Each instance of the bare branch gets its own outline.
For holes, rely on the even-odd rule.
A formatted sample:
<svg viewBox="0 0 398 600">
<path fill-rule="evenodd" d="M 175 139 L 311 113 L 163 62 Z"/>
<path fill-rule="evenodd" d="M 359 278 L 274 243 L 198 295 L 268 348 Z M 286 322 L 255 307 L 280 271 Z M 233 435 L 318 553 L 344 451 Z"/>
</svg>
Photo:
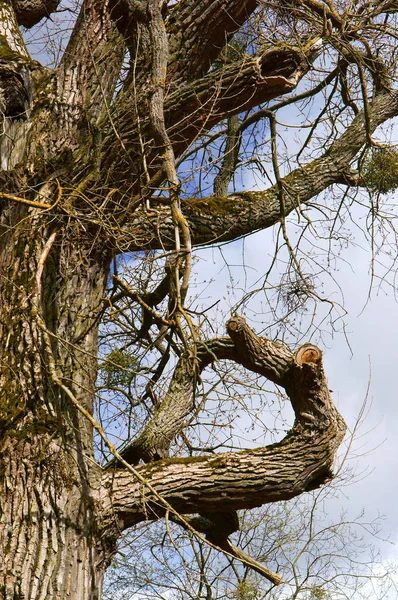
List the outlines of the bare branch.
<svg viewBox="0 0 398 600">
<path fill-rule="evenodd" d="M 311 67 L 311 62 L 319 53 L 322 47 L 321 38 L 314 38 L 303 48 L 282 47 L 269 49 L 256 56 L 247 56 L 242 60 L 212 71 L 202 78 L 176 89 L 172 88 L 165 97 L 164 108 L 164 117 L 167 133 L 172 143 L 175 156 L 179 156 L 198 136 L 227 117 L 292 91 Z M 137 152 L 136 137 L 131 133 L 137 129 L 137 120 L 132 90 L 126 89 L 117 101 L 121 105 L 117 119 L 120 126 L 119 134 L 125 140 L 124 147 L 126 154 L 120 155 L 120 143 L 111 136 L 106 140 L 102 149 L 104 167 L 119 180 L 128 178 L 137 185 L 137 172 L 132 172 L 130 156 Z M 160 169 L 156 154 L 148 146 L 146 160 L 153 175 L 151 187 L 159 185 L 165 177 L 164 171 Z M 148 111 L 140 120 L 141 133 L 151 139 Z M 146 104 L 142 102 L 142 108 L 146 110 Z"/>
<path fill-rule="evenodd" d="M 228 119 L 228 123 L 224 155 L 219 171 L 214 179 L 213 187 L 215 196 L 226 196 L 228 193 L 228 188 L 233 175 L 236 169 L 239 153 L 241 139 L 240 122 L 239 115 L 234 115 Z"/>
<path fill-rule="evenodd" d="M 284 386 L 290 398 L 296 417 L 294 427 L 280 443 L 254 450 L 222 454 L 210 458 L 201 456 L 179 459 L 168 459 L 136 468 L 141 476 L 150 483 L 151 489 L 142 486 L 131 473 L 120 471 L 107 471 L 103 477 L 103 490 L 100 494 L 103 510 L 110 516 L 116 514 L 125 528 L 146 518 L 156 519 L 163 515 L 164 511 L 153 494 L 152 489 L 162 496 L 173 508 L 182 514 L 200 512 L 209 513 L 249 508 L 269 502 L 291 498 L 307 490 L 314 489 L 332 477 L 332 466 L 336 450 L 343 439 L 346 427 L 342 418 L 334 407 L 323 370 L 320 350 L 312 345 L 300 348 L 295 356 L 285 347 L 257 336 L 241 317 L 235 317 L 228 322 L 228 329 L 241 362 Z"/>
<path fill-rule="evenodd" d="M 233 193 L 225 198 L 213 197 L 187 200 L 184 204 L 184 212 L 189 220 L 194 244 L 206 244 L 231 240 L 258 230 L 270 227 L 280 221 L 281 215 L 278 184 L 264 191 L 256 192 Z M 281 180 L 284 190 L 284 210 L 285 216 L 308 202 L 325 189 L 335 183 L 361 183 L 359 178 L 353 179 L 353 173 L 350 165 L 363 145 L 367 143 L 368 137 L 365 113 L 363 109 L 342 134 L 323 155 L 303 167 L 294 170 Z M 380 94 L 369 106 L 369 125 L 371 134 L 380 125 L 398 114 L 398 92 Z M 140 222 L 142 236 L 137 239 L 138 248 L 147 243 L 149 247 L 159 247 L 159 241 L 154 235 L 154 227 L 149 213 L 140 217 L 137 213 L 133 218 L 134 229 Z M 169 247 L 170 231 L 168 224 L 162 221 L 158 230 L 164 247 Z M 165 207 L 158 207 L 158 211 L 165 211 Z"/>
</svg>

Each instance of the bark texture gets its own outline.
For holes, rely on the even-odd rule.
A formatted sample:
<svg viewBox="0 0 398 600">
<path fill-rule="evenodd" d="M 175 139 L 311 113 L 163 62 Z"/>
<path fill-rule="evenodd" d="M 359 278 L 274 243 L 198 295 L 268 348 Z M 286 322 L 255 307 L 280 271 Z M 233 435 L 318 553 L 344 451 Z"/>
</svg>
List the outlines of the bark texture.
<svg viewBox="0 0 398 600">
<path fill-rule="evenodd" d="M 314 159 L 263 191 L 227 194 L 228 184 L 237 163 L 241 130 L 236 116 L 266 102 L 266 119 L 276 98 L 283 104 L 329 44 L 344 51 L 344 61 L 372 73 L 372 60 L 356 51 L 361 24 L 367 27 L 367 16 L 359 11 L 352 30 L 348 17 L 311 1 L 285 3 L 284 11 L 310 25 L 307 37 L 290 42 L 274 36 L 230 61 L 217 60 L 235 34 L 240 32 L 258 6 L 253 0 L 185 0 L 167 5 L 161 0 L 84 0 L 60 64 L 53 70 L 31 59 L 19 26 L 30 27 L 57 9 L 57 0 L 14 0 L 0 3 L 0 342 L 0 596 L 6 600 L 99 600 L 103 577 L 122 531 L 144 520 L 160 518 L 168 512 L 185 527 L 196 526 L 213 545 L 234 555 L 276 583 L 279 578 L 233 546 L 227 537 L 237 528 L 236 510 L 287 499 L 317 487 L 333 476 L 332 463 L 346 428 L 330 397 L 318 347 L 304 346 L 295 354 L 284 346 L 256 335 L 242 318 L 235 315 L 227 325 L 228 337 L 201 341 L 184 307 L 193 246 L 228 241 L 275 224 L 334 183 L 356 184 L 350 165 L 377 127 L 398 114 L 398 93 L 381 81 L 342 134 L 335 133 Z M 93 427 L 103 432 L 93 419 L 98 357 L 98 327 L 107 303 L 118 302 L 126 292 L 144 313 L 139 336 L 149 340 L 152 324 L 160 326 L 156 343 L 167 358 L 166 342 L 180 355 L 167 391 L 136 438 L 103 470 L 96 462 L 93 447 Z M 295 412 L 295 424 L 282 443 L 254 450 L 179 459 L 169 457 L 171 445 L 195 410 L 195 390 L 200 373 L 215 360 L 232 360 L 284 387 Z M 213 197 L 181 199 L 176 162 L 197 138 L 226 121 L 231 119 L 225 157 Z M 125 288 L 107 297 L 109 266 L 120 252 L 171 249 L 175 256 L 161 285 L 143 295 Z M 338 77 L 340 62 L 319 88 L 324 88 Z M 278 17 L 281 3 L 270 2 L 267 10 Z M 183 319 L 193 338 L 187 344 L 181 324 Z M 155 311 L 167 298 L 169 307 L 163 315 Z"/>
<path fill-rule="evenodd" d="M 96 374 L 97 330 L 93 325 L 97 316 L 96 307 L 100 306 L 105 287 L 104 257 L 87 255 L 83 265 L 76 255 L 78 240 L 73 241 L 73 234 L 53 245 L 44 266 L 43 251 L 53 228 L 26 206 L 11 204 L 2 214 L 2 248 L 0 256 L 0 268 L 5 284 L 1 287 L 0 335 L 1 341 L 0 433 L 1 437 L 0 470 L 1 479 L 0 510 L 0 592 L 2 598 L 100 598 L 103 576 L 107 563 L 108 550 L 102 545 L 97 532 L 98 523 L 93 495 L 99 473 L 93 466 L 92 429 L 89 423 L 74 409 L 61 389 L 57 386 L 51 371 L 55 368 L 74 391 L 82 406 L 92 412 Z M 45 323 L 46 333 L 40 328 L 40 322 Z M 42 271 L 40 281 L 36 275 Z"/>
<path fill-rule="evenodd" d="M 2 446 L 3 457 L 1 468 L 2 479 L 0 508 L 1 512 L 0 545 L 1 568 L 0 593 L 2 598 L 66 598 L 97 599 L 101 597 L 102 582 L 106 563 L 104 559 L 107 549 L 102 547 L 97 534 L 93 491 L 96 482 L 77 470 L 70 453 L 40 431 L 21 442 L 10 441 Z"/>
<path fill-rule="evenodd" d="M 155 465 L 138 467 L 137 471 L 148 484 L 147 488 L 131 472 L 111 472 L 104 476 L 102 498 L 110 514 L 115 514 L 128 526 L 148 518 L 157 518 L 168 510 L 159 500 L 160 496 L 179 513 L 214 513 L 258 506 L 270 502 L 289 499 L 303 492 L 317 487 L 332 477 L 332 465 L 336 451 L 345 434 L 345 424 L 332 402 L 322 365 L 322 354 L 318 348 L 309 344 L 299 348 L 295 355 L 282 345 L 257 336 L 241 317 L 235 317 L 226 324 L 231 340 L 216 340 L 211 347 L 218 358 L 231 358 L 286 389 L 296 416 L 294 427 L 282 442 L 263 448 L 216 456 L 161 460 Z M 162 404 L 149 427 L 151 433 L 150 439 L 155 449 L 158 437 L 164 430 L 160 417 Z M 173 423 L 173 412 L 164 406 L 164 419 L 167 413 L 168 426 Z M 186 394 L 180 394 L 180 407 L 186 400 Z M 174 426 L 178 428 L 179 415 L 176 415 Z M 142 458 L 147 458 L 144 450 Z"/>
</svg>

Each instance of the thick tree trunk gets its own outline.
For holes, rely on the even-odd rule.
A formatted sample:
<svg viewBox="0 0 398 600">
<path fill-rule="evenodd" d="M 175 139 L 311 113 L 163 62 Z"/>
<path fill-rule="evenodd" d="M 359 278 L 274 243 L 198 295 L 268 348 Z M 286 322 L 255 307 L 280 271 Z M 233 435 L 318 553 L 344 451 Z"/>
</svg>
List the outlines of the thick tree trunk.
<svg viewBox="0 0 398 600">
<path fill-rule="evenodd" d="M 32 600 L 51 598 L 80 600 L 100 598 L 102 581 L 109 554 L 100 536 L 93 491 L 97 485 L 98 471 L 93 459 L 92 428 L 88 421 L 79 414 L 57 382 L 57 374 L 65 386 L 70 389 L 82 407 L 92 412 L 96 373 L 97 327 L 106 279 L 106 258 L 91 240 L 91 252 L 71 227 L 65 238 L 56 235 L 55 223 L 25 206 L 13 204 L 2 213 L 2 229 L 0 327 L 1 348 L 0 439 L 0 597 L 6 599 L 28 598 Z"/>
<path fill-rule="evenodd" d="M 26 599 L 33 600 L 45 599 L 96 600 L 101 597 L 102 581 L 107 564 L 105 551 L 99 538 L 96 524 L 95 507 L 92 496 L 90 483 L 76 462 L 76 455 L 47 435 L 32 433 L 29 441 L 10 435 L 6 443 L 2 445 L 0 507 L 1 520 L 0 527 L 0 597 L 6 600 Z"/>
</svg>

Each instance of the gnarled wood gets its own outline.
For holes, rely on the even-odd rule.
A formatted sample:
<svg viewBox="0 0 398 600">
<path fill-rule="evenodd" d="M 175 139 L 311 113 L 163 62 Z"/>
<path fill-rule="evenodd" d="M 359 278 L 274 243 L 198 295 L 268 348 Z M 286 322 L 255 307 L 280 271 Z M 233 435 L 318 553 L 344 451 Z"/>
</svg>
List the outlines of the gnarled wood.
<svg viewBox="0 0 398 600">
<path fill-rule="evenodd" d="M 210 360 L 225 358 L 240 363 L 285 388 L 290 397 L 296 416 L 294 428 L 282 442 L 272 446 L 272 460 L 274 464 L 267 474 L 267 466 L 261 464 L 261 475 L 254 485 L 256 498 L 260 488 L 265 494 L 257 504 L 267 503 L 267 476 L 273 483 L 272 494 L 278 486 L 279 473 L 275 470 L 276 463 L 284 471 L 294 472 L 299 469 L 303 488 L 297 487 L 296 493 L 319 486 L 332 476 L 331 467 L 336 449 L 345 434 L 345 423 L 333 406 L 322 366 L 322 353 L 316 346 L 309 344 L 302 345 L 294 355 L 284 346 L 257 336 L 242 317 L 235 316 L 226 324 L 232 343 L 225 340 L 212 340 L 198 349 L 198 371 L 203 369 Z M 185 508 L 184 502 L 180 503 L 181 489 L 185 483 L 182 471 L 179 477 L 176 496 L 166 496 L 171 483 L 159 481 L 156 473 L 155 478 L 148 477 L 147 471 L 138 470 L 148 483 L 147 489 L 141 487 L 145 500 L 145 515 L 153 518 L 150 501 L 151 493 L 157 492 L 156 498 L 162 497 L 180 512 L 200 512 L 202 518 L 194 521 L 211 543 L 228 552 L 276 584 L 280 583 L 280 578 L 248 556 L 228 540 L 229 535 L 240 527 L 235 510 L 254 500 L 246 497 L 237 500 L 235 493 L 237 487 L 243 495 L 248 492 L 246 468 L 252 474 L 255 468 L 248 453 L 239 454 L 239 460 L 244 466 L 240 472 L 235 465 L 234 473 L 225 472 L 222 484 L 224 490 L 220 496 L 220 503 L 213 503 L 209 509 L 203 501 L 210 476 L 212 485 L 216 485 L 221 473 L 219 465 L 223 464 L 224 456 L 201 461 L 201 469 L 194 469 L 199 465 L 196 459 L 184 459 L 183 464 L 192 471 L 187 475 L 190 487 L 190 495 L 185 499 L 188 504 L 192 496 L 197 498 L 196 507 Z M 183 427 L 183 421 L 194 408 L 194 395 L 197 371 L 191 355 L 182 356 L 177 366 L 167 394 L 140 436 L 129 446 L 120 452 L 123 459 L 132 464 L 137 464 L 139 460 L 149 462 L 166 457 L 171 443 Z M 286 488 L 292 490 L 297 483 L 292 481 L 290 487 L 284 482 L 278 499 L 287 499 L 283 494 Z M 160 463 L 159 468 L 162 473 L 161 479 L 168 477 L 169 471 Z M 230 489 L 234 490 L 236 504 L 229 504 Z M 107 481 L 104 486 L 112 488 L 111 496 L 120 493 Z M 170 470 L 182 462 L 167 461 Z M 133 493 L 137 482 L 132 478 L 129 492 Z M 157 501 L 156 516 L 162 515 L 161 504 Z M 107 467 L 117 467 L 117 461 L 113 461 Z M 128 517 L 123 510 L 122 517 L 129 524 Z M 307 455 L 305 460 L 303 455 L 305 446 Z M 318 446 L 317 451 L 313 453 L 313 446 Z M 296 494 L 289 491 L 289 498 Z M 139 518 L 136 512 L 131 518 Z M 263 455 L 266 465 L 268 459 Z M 123 485 L 128 485 L 124 479 Z"/>
<path fill-rule="evenodd" d="M 120 471 L 105 473 L 100 497 L 107 520 L 115 513 L 125 528 L 148 518 L 158 518 L 166 511 L 158 497 L 164 498 L 179 513 L 210 513 L 259 506 L 265 503 L 289 499 L 307 490 L 314 489 L 332 477 L 332 466 L 336 451 L 345 434 L 345 423 L 333 404 L 321 362 L 297 362 L 294 356 L 285 346 L 257 336 L 241 317 L 234 317 L 228 323 L 228 329 L 235 347 L 232 356 L 247 367 L 265 376 L 284 387 L 291 401 L 296 418 L 293 428 L 281 442 L 267 447 L 206 457 L 162 460 L 152 465 L 141 466 L 136 469 L 148 485 L 138 481 L 130 472 Z"/>
<path fill-rule="evenodd" d="M 196 246 L 226 241 L 272 226 L 336 182 L 354 186 L 361 182 L 349 166 L 379 125 L 398 114 L 398 93 L 375 81 L 375 96 L 365 100 L 350 125 L 311 161 L 263 191 L 182 200 L 179 221 L 171 215 L 170 200 L 156 195 L 170 180 L 177 196 L 179 184 L 173 156 L 182 156 L 196 136 L 221 123 L 225 118 L 289 93 L 312 68 L 312 61 L 331 44 L 345 52 L 361 77 L 364 97 L 367 77 L 376 78 L 373 59 L 382 60 L 380 48 L 364 60 L 351 43 L 375 16 L 359 6 L 349 18 L 313 0 L 304 0 L 299 11 L 305 23 L 312 16 L 310 37 L 292 42 L 276 35 L 232 63 L 215 60 L 257 7 L 253 0 L 181 0 L 168 8 L 163 2 L 84 0 L 61 63 L 51 70 L 30 58 L 17 23 L 29 26 L 57 7 L 56 0 L 17 0 L 0 4 L 0 180 L 0 574 L 0 595 L 5 598 L 99 600 L 103 575 L 122 530 L 148 518 L 161 518 L 167 510 L 206 515 L 208 538 L 237 557 L 240 552 L 227 540 L 232 528 L 222 530 L 219 515 L 229 513 L 233 523 L 236 510 L 292 497 L 319 486 L 333 476 L 332 463 L 346 428 L 330 397 L 319 348 L 304 345 L 295 354 L 283 345 L 256 335 L 241 317 L 235 316 L 226 324 L 229 337 L 201 342 L 192 326 L 193 356 L 186 340 L 167 392 L 152 417 L 122 454 L 136 465 L 136 470 L 101 469 L 95 461 L 93 446 L 93 417 L 98 348 L 98 327 L 107 301 L 118 297 L 105 295 L 111 259 L 124 250 L 171 249 L 182 266 L 192 245 L 179 245 L 180 229 Z M 194 409 L 196 376 L 213 360 L 232 360 L 284 387 L 295 412 L 295 424 L 282 442 L 264 448 L 191 458 L 168 458 L 170 447 Z M 153 322 L 184 339 L 184 328 L 172 312 L 154 316 L 153 307 L 176 294 L 181 272 L 172 267 L 159 287 L 140 298 L 145 317 L 138 335 L 150 337 Z M 338 60 L 317 90 L 323 89 L 337 78 L 341 65 Z M 296 18 L 296 3 L 286 3 L 283 9 Z M 266 10 L 280 11 L 280 3 L 270 1 Z M 170 168 L 166 173 L 165 149 Z"/>
</svg>

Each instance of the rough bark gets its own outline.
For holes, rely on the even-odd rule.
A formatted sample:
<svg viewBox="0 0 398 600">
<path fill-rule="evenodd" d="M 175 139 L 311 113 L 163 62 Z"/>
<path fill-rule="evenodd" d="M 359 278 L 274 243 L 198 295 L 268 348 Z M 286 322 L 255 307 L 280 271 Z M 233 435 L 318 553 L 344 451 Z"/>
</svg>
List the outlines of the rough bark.
<svg viewBox="0 0 398 600">
<path fill-rule="evenodd" d="M 187 199 L 184 204 L 184 212 L 189 220 L 193 243 L 213 243 L 231 240 L 274 225 L 279 222 L 283 216 L 288 216 L 292 211 L 297 210 L 330 186 L 337 183 L 345 185 L 357 185 L 359 178 L 357 174 L 351 170 L 350 165 L 359 151 L 367 141 L 369 135 L 381 124 L 398 114 L 398 95 L 395 91 L 390 93 L 384 93 L 375 98 L 368 108 L 368 116 L 363 109 L 356 117 L 341 136 L 335 140 L 321 156 L 301 168 L 294 170 L 282 179 L 284 194 L 284 206 L 282 211 L 278 184 L 274 185 L 263 191 L 235 193 L 225 197 L 216 196 Z M 140 232 L 129 246 L 131 250 L 147 246 L 152 248 L 169 247 L 172 239 L 171 223 L 166 219 L 159 219 L 159 214 L 168 212 L 164 205 L 155 206 L 156 210 L 155 217 L 148 210 L 143 214 L 138 211 L 133 215 L 132 224 L 133 229 Z M 127 232 L 131 225 L 126 225 Z"/>
<path fill-rule="evenodd" d="M 55 12 L 59 4 L 59 0 L 16 0 L 12 3 L 15 13 L 19 25 L 23 25 L 25 27 L 30 28 L 39 22 L 45 17 L 49 17 L 51 13 Z"/>
<path fill-rule="evenodd" d="M 239 1 L 235 0 L 225 0 L 217 2 L 207 0 L 201 4 L 191 1 L 177 4 L 170 15 L 169 28 L 171 33 L 170 48 L 172 57 L 169 77 L 177 84 L 183 81 L 187 81 L 202 76 L 208 69 L 225 45 L 256 8 L 257 3 L 252 0 Z"/>
<path fill-rule="evenodd" d="M 180 156 L 196 138 L 227 117 L 292 91 L 296 87 L 303 76 L 311 68 L 311 64 L 322 48 L 322 42 L 319 37 L 315 37 L 303 48 L 271 48 L 254 57 L 248 55 L 241 60 L 211 71 L 202 77 L 176 87 L 169 86 L 165 95 L 164 116 L 175 155 Z M 147 91 L 144 98 L 131 88 L 138 85 L 134 78 L 117 100 L 115 111 L 119 128 L 117 140 L 112 136 L 106 136 L 101 151 L 103 157 L 102 168 L 106 169 L 109 179 L 115 182 L 127 181 L 129 185 L 125 187 L 131 195 L 136 190 L 142 176 L 142 159 L 137 161 L 139 153 L 138 130 L 138 122 L 143 142 L 146 147 L 146 161 L 149 165 L 150 175 L 155 176 L 161 169 L 158 147 L 153 148 L 148 140 L 152 133 L 150 124 Z M 140 82 L 140 86 L 151 89 L 151 83 L 147 77 Z M 161 181 L 164 174 L 159 176 Z"/>
<path fill-rule="evenodd" d="M 27 435 L 27 430 L 19 427 L 17 431 L 25 440 L 8 439 L 8 443 L 2 444 L 0 512 L 1 516 L 0 537 L 0 595 L 5 600 L 24 598 L 67 598 L 99 600 L 101 596 L 102 580 L 107 563 L 104 559 L 108 549 L 102 547 L 96 531 L 97 523 L 93 493 L 96 485 L 93 469 L 90 476 L 77 469 L 72 453 L 45 433 L 36 424 L 35 431 Z M 43 419 L 43 429 L 47 428 Z"/>
<path fill-rule="evenodd" d="M 262 448 L 207 457 L 162 460 L 156 463 L 137 467 L 141 482 L 133 473 L 120 471 L 105 473 L 99 499 L 108 518 L 117 516 L 124 528 L 149 518 L 158 518 L 171 508 L 182 514 L 199 512 L 214 513 L 258 506 L 265 503 L 289 499 L 303 492 L 317 487 L 332 477 L 332 466 L 336 450 L 344 437 L 345 424 L 332 402 L 323 369 L 321 351 L 312 345 L 301 347 L 294 356 L 285 346 L 257 336 L 242 318 L 236 317 L 229 321 L 228 328 L 234 347 L 232 351 L 233 357 L 244 365 L 284 387 L 289 396 L 296 417 L 294 427 L 280 443 Z M 169 506 L 162 505 L 161 497 Z"/>
<path fill-rule="evenodd" d="M 213 183 L 213 192 L 215 197 L 224 197 L 228 195 L 228 189 L 237 165 L 241 140 L 240 122 L 239 115 L 234 115 L 228 119 L 226 140 L 223 159 L 218 172 Z"/>
<path fill-rule="evenodd" d="M 293 45 L 282 42 L 220 67 L 214 64 L 222 49 L 257 6 L 250 0 L 185 0 L 168 9 L 163 2 L 84 0 L 61 64 L 51 71 L 30 58 L 18 25 L 31 26 L 56 8 L 56 1 L 18 0 L 0 4 L 0 108 L 2 123 L 0 139 L 0 473 L 0 595 L 5 598 L 96 600 L 100 598 L 103 575 L 122 530 L 143 520 L 159 518 L 167 512 L 202 513 L 202 529 L 211 543 L 239 557 L 227 538 L 236 525 L 234 511 L 292 497 L 320 485 L 332 476 L 332 463 L 346 427 L 331 401 L 318 348 L 304 346 L 294 355 L 288 348 L 257 336 L 238 316 L 228 322 L 229 337 L 196 344 L 194 359 L 187 344 L 163 400 L 136 440 L 117 458 L 126 469 L 100 469 L 93 454 L 93 412 L 97 366 L 98 325 L 102 316 L 110 261 L 121 250 L 174 249 L 177 265 L 188 261 L 176 248 L 179 232 L 189 231 L 193 245 L 230 240 L 273 225 L 334 183 L 356 183 L 349 165 L 378 126 L 398 114 L 398 94 L 383 88 L 322 155 L 266 191 L 198 198 L 181 201 L 178 223 L 171 213 L 169 199 L 149 198 L 169 180 L 178 196 L 175 165 L 167 171 L 165 157 L 181 156 L 196 137 L 228 117 L 293 91 L 327 41 L 320 30 L 306 43 Z M 196 376 L 215 359 L 234 361 L 284 387 L 296 414 L 294 427 L 281 443 L 254 450 L 185 459 L 167 458 L 171 444 L 194 409 Z M 176 266 L 156 290 L 140 300 L 146 315 L 158 319 L 152 308 L 178 287 L 181 274 Z M 324 13 L 349 44 L 349 24 L 311 0 L 303 3 L 319 19 Z M 128 49 L 130 61 L 126 78 L 117 86 Z M 220 528 L 220 516 L 228 513 L 230 528 Z M 151 327 L 143 318 L 142 335 Z M 137 466 L 129 469 L 124 457 Z M 171 324 L 160 316 L 161 325 Z"/>
<path fill-rule="evenodd" d="M 66 238 L 57 240 L 53 223 L 26 206 L 12 204 L 2 213 L 0 267 L 3 283 L 1 288 L 0 335 L 2 342 L 0 350 L 0 486 L 0 594 L 5 600 L 20 598 L 65 598 L 100 599 L 103 574 L 107 565 L 109 550 L 99 537 L 93 492 L 98 483 L 99 469 L 93 464 L 92 427 L 73 407 L 52 376 L 53 369 L 62 374 L 62 381 L 73 390 L 82 407 L 92 412 L 96 374 L 97 333 L 96 324 L 106 281 L 106 261 L 102 249 L 93 248 L 82 263 L 80 253 L 84 245 L 71 229 Z M 46 246 L 49 251 L 44 265 L 43 259 Z M 50 247 L 49 238 L 56 241 Z M 41 323 L 47 328 L 44 335 Z"/>
</svg>

